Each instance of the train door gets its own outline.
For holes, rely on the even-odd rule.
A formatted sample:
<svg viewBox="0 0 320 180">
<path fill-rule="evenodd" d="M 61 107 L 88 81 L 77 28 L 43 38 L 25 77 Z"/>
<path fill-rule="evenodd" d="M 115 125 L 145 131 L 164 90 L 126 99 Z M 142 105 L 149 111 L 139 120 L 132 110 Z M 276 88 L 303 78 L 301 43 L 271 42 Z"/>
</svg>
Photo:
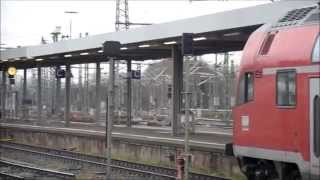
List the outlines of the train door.
<svg viewBox="0 0 320 180">
<path fill-rule="evenodd" d="M 309 100 L 310 104 L 310 134 L 310 167 L 312 180 L 319 180 L 320 178 L 320 78 L 311 78 L 310 81 L 310 96 Z"/>
</svg>

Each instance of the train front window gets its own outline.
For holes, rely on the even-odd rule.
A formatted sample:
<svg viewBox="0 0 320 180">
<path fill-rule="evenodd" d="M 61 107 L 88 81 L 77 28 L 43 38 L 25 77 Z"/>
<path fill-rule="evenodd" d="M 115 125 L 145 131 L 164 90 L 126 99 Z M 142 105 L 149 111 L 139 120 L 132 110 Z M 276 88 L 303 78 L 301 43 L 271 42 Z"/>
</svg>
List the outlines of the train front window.
<svg viewBox="0 0 320 180">
<path fill-rule="evenodd" d="M 254 90 L 253 82 L 254 78 L 253 77 L 253 73 L 246 73 L 241 77 L 239 85 L 238 101 L 238 104 L 242 104 L 250 101 L 253 100 Z"/>
<path fill-rule="evenodd" d="M 318 36 L 313 49 L 312 58 L 312 62 L 320 62 L 320 35 Z"/>
<path fill-rule="evenodd" d="M 296 75 L 295 71 L 285 71 L 283 72 L 278 72 L 277 75 L 277 105 L 282 106 L 295 106 L 296 104 Z"/>
<path fill-rule="evenodd" d="M 260 54 L 262 55 L 266 55 L 268 54 L 272 44 L 275 38 L 275 36 L 277 32 L 271 32 L 270 34 L 269 32 L 265 40 L 264 41 L 264 42 L 261 49 L 260 50 Z"/>
</svg>

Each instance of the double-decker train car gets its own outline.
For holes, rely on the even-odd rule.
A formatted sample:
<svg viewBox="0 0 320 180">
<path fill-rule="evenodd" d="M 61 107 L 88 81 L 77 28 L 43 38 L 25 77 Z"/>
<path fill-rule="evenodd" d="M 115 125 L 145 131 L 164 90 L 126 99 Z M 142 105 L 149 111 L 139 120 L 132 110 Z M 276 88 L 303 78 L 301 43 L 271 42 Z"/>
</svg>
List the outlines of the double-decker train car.
<svg viewBox="0 0 320 180">
<path fill-rule="evenodd" d="M 249 180 L 258 179 L 276 179 L 293 180 L 297 179 L 310 180 L 320 180 L 320 55 L 320 33 L 320 13 L 319 3 L 313 6 L 296 9 L 288 12 L 274 23 L 265 25 L 261 27 L 251 35 L 246 44 L 244 49 L 237 80 L 237 105 L 233 108 L 234 130 L 233 144 L 227 145 L 226 151 L 237 157 L 240 167 Z"/>
</svg>

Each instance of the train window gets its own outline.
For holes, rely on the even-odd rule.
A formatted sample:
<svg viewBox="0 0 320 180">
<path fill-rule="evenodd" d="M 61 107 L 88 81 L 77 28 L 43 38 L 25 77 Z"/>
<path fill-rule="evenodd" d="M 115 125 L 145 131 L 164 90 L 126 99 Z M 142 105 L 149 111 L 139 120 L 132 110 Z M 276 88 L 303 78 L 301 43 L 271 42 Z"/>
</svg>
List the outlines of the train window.
<svg viewBox="0 0 320 180">
<path fill-rule="evenodd" d="M 236 104 L 243 104 L 245 101 L 244 91 L 245 89 L 244 77 L 241 77 L 239 84 L 239 86 L 238 91 L 239 89 L 238 96 L 238 103 Z"/>
<path fill-rule="evenodd" d="M 245 78 L 246 91 L 245 92 L 246 102 L 253 100 L 253 76 L 254 78 L 253 73 L 246 73 Z"/>
<path fill-rule="evenodd" d="M 276 86 L 277 92 L 277 105 L 282 106 L 295 106 L 296 104 L 296 72 L 294 71 L 281 71 L 277 73 L 277 88 Z"/>
<path fill-rule="evenodd" d="M 262 55 L 264 55 L 268 54 L 269 51 L 273 41 L 275 37 L 275 33 L 270 33 L 266 38 L 260 51 L 261 56 Z"/>
<path fill-rule="evenodd" d="M 253 73 L 246 73 L 241 77 L 239 85 L 238 101 L 238 104 L 242 104 L 250 101 L 253 100 L 254 91 L 253 87 L 254 88 L 253 84 L 254 78 Z"/>
<path fill-rule="evenodd" d="M 320 62 L 320 35 L 319 35 L 315 43 L 315 44 L 312 55 L 312 62 Z"/>
</svg>

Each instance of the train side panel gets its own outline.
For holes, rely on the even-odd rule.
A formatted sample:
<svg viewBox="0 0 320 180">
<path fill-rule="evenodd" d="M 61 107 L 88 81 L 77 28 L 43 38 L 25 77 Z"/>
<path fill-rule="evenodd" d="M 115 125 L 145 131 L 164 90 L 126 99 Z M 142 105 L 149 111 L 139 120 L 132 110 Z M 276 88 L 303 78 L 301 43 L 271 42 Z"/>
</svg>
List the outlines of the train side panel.
<svg viewBox="0 0 320 180">
<path fill-rule="evenodd" d="M 246 73 L 250 73 L 254 76 L 253 81 L 253 98 L 245 102 L 240 103 L 233 109 L 234 129 L 234 151 L 236 156 L 253 158 L 253 161 L 258 160 L 263 160 L 267 163 L 271 162 L 274 169 L 278 168 L 274 162 L 287 162 L 297 166 L 299 170 L 302 174 L 308 174 L 310 163 L 310 145 L 309 141 L 310 137 L 309 110 L 309 80 L 311 76 L 319 76 L 320 72 L 320 63 L 311 63 L 311 56 L 316 40 L 319 35 L 320 25 L 315 25 L 303 26 L 266 32 L 262 31 L 255 32 L 249 39 L 244 50 L 237 82 L 237 86 L 239 89 L 241 79 Z M 291 106 L 281 106 L 277 104 L 277 74 L 283 71 L 292 71 L 295 75 L 295 105 Z M 274 34 L 273 40 L 267 54 L 261 55 L 261 50 L 265 44 L 270 34 Z M 238 98 L 241 96 L 238 88 Z"/>
</svg>

